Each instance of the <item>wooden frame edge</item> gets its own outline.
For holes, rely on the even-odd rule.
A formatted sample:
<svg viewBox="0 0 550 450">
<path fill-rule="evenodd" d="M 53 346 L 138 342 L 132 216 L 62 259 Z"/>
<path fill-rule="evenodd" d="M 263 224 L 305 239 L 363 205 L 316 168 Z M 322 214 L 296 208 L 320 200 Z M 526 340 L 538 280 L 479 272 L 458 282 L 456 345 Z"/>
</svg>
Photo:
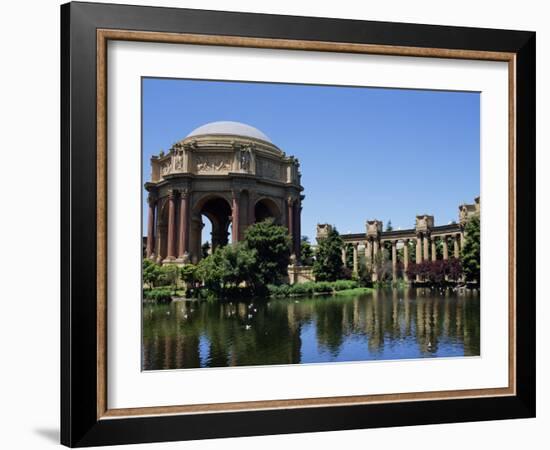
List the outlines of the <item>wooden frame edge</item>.
<svg viewBox="0 0 550 450">
<path fill-rule="evenodd" d="M 516 241 L 516 174 L 515 170 L 516 148 L 516 53 L 449 49 L 315 41 L 178 33 L 138 31 L 98 28 L 96 32 L 97 42 L 97 104 L 97 293 L 97 420 L 108 420 L 124 418 L 181 414 L 214 413 L 316 407 L 362 405 L 368 404 L 492 397 L 513 396 L 517 394 L 516 375 L 516 271 L 515 263 Z M 497 61 L 508 63 L 509 80 L 509 249 L 513 250 L 509 262 L 509 387 L 392 394 L 328 397 L 188 405 L 158 406 L 131 408 L 108 409 L 107 400 L 107 249 L 107 177 L 107 40 L 225 46 L 272 49 L 371 54 L 395 56 L 424 57 Z"/>
<path fill-rule="evenodd" d="M 97 286 L 97 418 L 103 417 L 107 410 L 107 270 L 107 143 L 107 41 L 101 34 L 97 32 L 97 102 L 96 106 L 97 110 L 97 184 L 96 188 L 97 192 L 97 272 L 96 276 Z"/>
<path fill-rule="evenodd" d="M 271 49 L 353 53 L 389 55 L 394 56 L 427 57 L 499 61 L 509 62 L 515 57 L 515 53 L 488 51 L 399 46 L 372 44 L 346 43 L 323 41 L 313 41 L 267 38 L 257 38 L 223 35 L 212 35 L 188 33 L 176 33 L 124 30 L 99 28 L 97 31 L 98 41 L 115 40 L 200 45 L 257 48 Z"/>
<path fill-rule="evenodd" d="M 457 391 L 439 391 L 415 393 L 386 394 L 355 396 L 323 397 L 295 399 L 222 403 L 149 407 L 107 409 L 99 419 L 109 419 L 135 417 L 169 415 L 179 414 L 183 415 L 190 414 L 226 413 L 248 411 L 257 411 L 277 409 L 286 409 L 347 406 L 373 404 L 385 404 L 402 402 L 433 401 L 467 398 L 502 397 L 514 395 L 513 388 L 492 388 L 490 389 L 477 389 Z M 457 393 L 462 394 L 457 397 Z"/>
<path fill-rule="evenodd" d="M 516 250 L 516 204 L 517 200 L 516 193 L 516 154 L 517 150 L 516 145 L 516 63 L 517 58 L 515 54 L 508 62 L 508 83 L 509 91 L 508 96 L 509 108 L 508 119 L 509 117 L 508 130 L 509 147 L 508 164 L 508 180 L 509 184 L 508 201 L 508 228 L 509 240 L 508 244 L 509 254 L 508 268 L 509 286 L 509 327 L 508 331 L 509 337 L 509 385 L 513 390 L 513 395 L 517 394 L 516 365 L 517 356 L 516 353 L 516 335 L 517 331 L 516 314 L 516 289 L 517 285 Z"/>
</svg>

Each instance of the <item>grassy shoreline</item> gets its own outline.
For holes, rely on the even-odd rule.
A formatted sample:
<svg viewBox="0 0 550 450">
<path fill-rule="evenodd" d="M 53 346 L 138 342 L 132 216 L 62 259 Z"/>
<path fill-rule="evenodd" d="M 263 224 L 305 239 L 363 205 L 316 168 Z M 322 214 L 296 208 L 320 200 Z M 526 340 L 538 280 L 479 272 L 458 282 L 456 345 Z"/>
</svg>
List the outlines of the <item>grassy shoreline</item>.
<svg viewBox="0 0 550 450">
<path fill-rule="evenodd" d="M 291 285 L 286 284 L 280 285 L 268 285 L 265 295 L 261 296 L 267 299 L 306 297 L 327 296 L 335 295 L 344 296 L 367 294 L 372 292 L 376 289 L 372 288 L 359 286 L 358 282 L 353 280 L 340 280 L 332 282 L 309 282 Z M 144 291 L 143 300 L 147 302 L 166 303 L 174 300 L 174 297 L 181 297 L 185 295 L 185 291 L 171 289 L 167 287 L 160 287 Z M 245 291 L 243 288 L 241 296 L 238 290 L 229 296 L 216 298 L 213 296 L 198 295 L 190 295 L 199 299 L 220 301 L 232 299 L 250 298 L 254 296 L 247 295 L 251 291 Z"/>
<path fill-rule="evenodd" d="M 375 291 L 375 288 L 363 287 L 356 287 L 358 288 L 353 288 L 340 291 L 334 291 L 333 294 L 336 295 L 357 295 L 371 293 Z"/>
</svg>

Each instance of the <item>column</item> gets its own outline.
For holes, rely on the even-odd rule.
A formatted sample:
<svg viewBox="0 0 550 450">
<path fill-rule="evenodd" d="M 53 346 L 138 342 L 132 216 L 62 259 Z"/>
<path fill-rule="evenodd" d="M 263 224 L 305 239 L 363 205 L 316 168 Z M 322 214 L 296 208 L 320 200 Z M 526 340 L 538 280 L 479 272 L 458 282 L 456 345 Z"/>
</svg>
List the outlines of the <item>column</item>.
<svg viewBox="0 0 550 450">
<path fill-rule="evenodd" d="M 418 232 L 416 239 L 416 263 L 419 264 L 422 262 L 422 234 Z M 416 274 L 416 282 L 420 282 L 420 276 Z"/>
<path fill-rule="evenodd" d="M 377 265 L 377 257 L 379 244 L 378 239 L 375 238 L 373 241 L 373 265 L 372 269 L 373 269 L 372 274 L 372 278 L 373 282 L 378 280 Z"/>
<path fill-rule="evenodd" d="M 157 263 L 161 263 L 162 261 L 162 257 L 161 253 L 163 248 L 162 246 L 164 245 L 163 238 L 163 231 L 160 225 L 160 222 L 159 211 L 157 211 L 157 215 L 156 222 L 157 220 L 156 229 L 156 243 L 155 247 L 156 251 L 156 255 L 155 259 Z M 160 206 L 158 209 L 160 210 Z"/>
<path fill-rule="evenodd" d="M 420 233 L 418 233 L 416 239 L 416 263 L 418 264 L 422 262 L 422 251 L 421 240 L 422 238 Z"/>
<path fill-rule="evenodd" d="M 189 237 L 189 193 L 187 189 L 180 191 L 179 232 L 178 240 L 179 244 L 178 255 L 178 259 L 182 260 L 183 262 L 187 262 L 189 257 L 188 243 Z"/>
<path fill-rule="evenodd" d="M 147 243 L 146 254 L 147 258 L 154 258 L 155 246 L 155 221 L 156 199 L 149 193 L 148 200 L 148 204 L 149 208 L 148 213 L 148 222 Z"/>
<path fill-rule="evenodd" d="M 168 214 L 167 249 L 167 253 L 166 260 L 174 260 L 176 253 L 175 243 L 176 239 L 175 214 L 175 192 L 171 190 L 168 196 L 169 207 Z"/>
<path fill-rule="evenodd" d="M 442 237 L 443 253 L 443 258 L 444 260 L 448 260 L 448 248 L 447 237 L 446 235 Z"/>
<path fill-rule="evenodd" d="M 290 237 L 292 243 L 293 235 L 294 213 L 293 206 L 294 200 L 291 198 L 293 197 L 288 197 L 287 200 L 287 225 Z"/>
<path fill-rule="evenodd" d="M 232 242 L 235 243 L 239 242 L 240 238 L 239 234 L 240 234 L 239 218 L 240 214 L 239 201 L 239 193 L 235 189 L 232 193 Z"/>
<path fill-rule="evenodd" d="M 460 247 L 461 251 L 464 246 L 464 243 L 465 237 L 463 229 L 460 234 Z"/>
<path fill-rule="evenodd" d="M 436 261 L 437 260 L 436 243 L 436 238 L 434 237 L 432 237 L 431 242 L 431 259 L 432 261 Z"/>
<path fill-rule="evenodd" d="M 409 250 L 408 246 L 409 242 L 406 238 L 403 242 L 404 243 L 403 252 L 404 259 L 403 264 L 403 277 L 406 282 L 408 281 L 407 271 L 408 267 L 409 259 L 409 255 L 408 250 Z"/>
<path fill-rule="evenodd" d="M 453 236 L 454 250 L 454 257 L 458 259 L 459 257 L 459 244 L 458 239 L 460 238 L 456 235 Z"/>
<path fill-rule="evenodd" d="M 366 240 L 368 241 L 365 241 L 365 261 L 367 268 L 371 269 L 372 257 L 372 244 L 370 240 Z"/>
<path fill-rule="evenodd" d="M 424 261 L 428 261 L 429 259 L 429 248 L 428 235 L 426 234 L 424 234 L 423 241 L 423 256 L 422 258 Z"/>
<path fill-rule="evenodd" d="M 296 262 L 299 263 L 301 256 L 301 210 L 302 212 L 301 200 L 298 200 L 295 204 L 296 211 L 295 212 L 295 248 Z"/>
<path fill-rule="evenodd" d="M 346 249 L 346 245 L 345 242 L 342 248 L 342 253 L 341 257 L 342 259 L 343 267 L 346 267 L 347 255 Z"/>
<path fill-rule="evenodd" d="M 397 242 L 398 241 L 394 240 L 391 242 L 392 248 L 392 278 L 393 282 L 397 282 L 397 251 L 396 246 Z"/>
<path fill-rule="evenodd" d="M 353 273 L 357 275 L 358 273 L 358 243 L 353 243 Z"/>
</svg>

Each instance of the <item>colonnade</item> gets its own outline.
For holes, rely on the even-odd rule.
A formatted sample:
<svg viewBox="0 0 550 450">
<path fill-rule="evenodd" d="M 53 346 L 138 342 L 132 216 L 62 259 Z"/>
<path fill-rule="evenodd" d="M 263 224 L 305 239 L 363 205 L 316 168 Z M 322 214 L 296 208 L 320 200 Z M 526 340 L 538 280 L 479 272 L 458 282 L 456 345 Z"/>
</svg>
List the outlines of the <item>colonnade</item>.
<svg viewBox="0 0 550 450">
<path fill-rule="evenodd" d="M 167 211 L 167 224 L 163 223 L 160 212 L 161 202 L 155 195 L 148 195 L 148 226 L 146 248 L 146 256 L 160 263 L 164 261 L 171 261 L 188 259 L 189 253 L 189 232 L 190 224 L 189 191 L 185 189 L 180 190 L 170 190 L 165 200 Z"/>
<path fill-rule="evenodd" d="M 201 256 L 195 253 L 200 252 L 200 242 L 193 242 L 200 239 L 200 232 L 190 230 L 203 212 L 199 199 L 192 196 L 189 189 L 172 189 L 163 197 L 159 198 L 155 195 L 148 195 L 148 219 L 145 255 L 158 263 L 181 263 L 196 262 Z M 259 218 L 254 209 L 260 202 L 265 201 L 272 205 L 276 204 L 273 200 L 250 194 L 246 191 L 236 189 L 231 191 L 230 202 L 222 196 L 211 198 L 217 201 L 214 210 L 205 212 L 212 222 L 212 244 L 223 245 L 227 242 L 227 227 L 232 226 L 232 242 L 236 243 L 243 239 L 245 229 L 252 224 L 267 217 L 273 217 L 277 223 L 284 224 L 288 229 L 292 245 L 291 251 L 295 262 L 300 262 L 300 255 L 302 196 L 289 196 L 280 202 L 286 205 L 283 212 L 280 207 L 274 207 L 268 212 L 258 210 Z"/>
<path fill-rule="evenodd" d="M 377 281 L 378 275 L 374 269 L 379 254 L 384 247 L 384 244 L 389 242 L 391 247 L 392 278 L 395 282 L 398 278 L 398 247 L 403 249 L 402 261 L 403 267 L 403 277 L 405 281 L 408 281 L 406 273 L 409 266 L 410 259 L 409 254 L 409 246 L 411 242 L 415 244 L 415 263 L 419 264 L 425 261 L 434 261 L 438 260 L 437 244 L 439 240 L 442 245 L 442 260 L 448 260 L 451 251 L 453 257 L 458 259 L 463 243 L 463 233 L 459 231 L 457 232 L 438 234 L 433 234 L 426 232 L 419 232 L 413 237 L 386 238 L 382 237 L 368 237 L 363 241 L 347 241 L 344 239 L 345 244 L 351 244 L 353 253 L 353 272 L 358 275 L 359 269 L 359 245 L 364 244 L 364 255 L 366 267 L 374 271 L 372 274 L 373 281 Z M 346 245 L 344 245 L 342 252 L 342 260 L 346 268 L 347 265 L 347 256 Z"/>
</svg>

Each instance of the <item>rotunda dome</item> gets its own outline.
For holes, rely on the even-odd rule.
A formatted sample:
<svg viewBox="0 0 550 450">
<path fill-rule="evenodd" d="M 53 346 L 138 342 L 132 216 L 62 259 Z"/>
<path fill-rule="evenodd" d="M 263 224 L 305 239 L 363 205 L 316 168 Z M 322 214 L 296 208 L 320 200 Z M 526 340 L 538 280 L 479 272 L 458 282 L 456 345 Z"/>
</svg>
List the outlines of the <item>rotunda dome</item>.
<svg viewBox="0 0 550 450">
<path fill-rule="evenodd" d="M 231 135 L 248 137 L 265 141 L 272 144 L 274 143 L 262 132 L 256 128 L 243 123 L 231 121 L 218 121 L 209 123 L 208 123 L 197 128 L 187 135 L 186 138 L 205 135 Z"/>
</svg>

